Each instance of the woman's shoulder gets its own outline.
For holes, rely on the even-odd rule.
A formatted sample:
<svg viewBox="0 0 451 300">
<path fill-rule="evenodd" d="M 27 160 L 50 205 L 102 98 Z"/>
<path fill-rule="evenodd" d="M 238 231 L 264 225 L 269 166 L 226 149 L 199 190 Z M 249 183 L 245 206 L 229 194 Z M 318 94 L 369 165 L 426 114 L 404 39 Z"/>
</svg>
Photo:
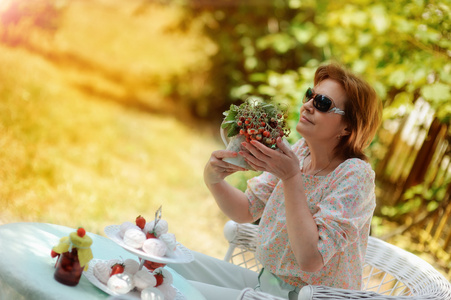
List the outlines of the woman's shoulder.
<svg viewBox="0 0 451 300">
<path fill-rule="evenodd" d="M 374 180 L 375 174 L 374 170 L 372 168 L 371 164 L 361 159 L 357 158 L 351 158 L 347 159 L 337 167 L 333 173 L 337 175 L 347 175 L 354 174 L 360 176 L 358 177 L 363 177 L 370 178 Z"/>
</svg>

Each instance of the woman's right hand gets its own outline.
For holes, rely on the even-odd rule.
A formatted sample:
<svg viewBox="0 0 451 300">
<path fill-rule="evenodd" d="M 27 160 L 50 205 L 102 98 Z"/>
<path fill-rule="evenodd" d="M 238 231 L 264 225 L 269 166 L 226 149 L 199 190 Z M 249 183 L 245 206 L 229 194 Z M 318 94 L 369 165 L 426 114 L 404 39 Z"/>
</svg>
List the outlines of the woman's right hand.
<svg viewBox="0 0 451 300">
<path fill-rule="evenodd" d="M 246 169 L 229 163 L 222 159 L 235 157 L 239 154 L 233 151 L 223 150 L 219 150 L 213 152 L 204 169 L 204 180 L 207 187 L 210 191 L 220 209 L 231 219 L 241 223 L 249 222 L 253 219 L 249 212 L 249 202 L 244 192 L 229 184 L 224 178 L 238 171 L 246 171 Z"/>
<path fill-rule="evenodd" d="M 232 158 L 237 156 L 238 154 L 237 152 L 224 150 L 219 150 L 212 152 L 211 156 L 205 167 L 204 172 L 204 180 L 207 185 L 214 184 L 222 181 L 226 177 L 238 171 L 247 171 L 247 169 L 231 164 L 227 162 L 223 161 L 223 158 Z"/>
</svg>

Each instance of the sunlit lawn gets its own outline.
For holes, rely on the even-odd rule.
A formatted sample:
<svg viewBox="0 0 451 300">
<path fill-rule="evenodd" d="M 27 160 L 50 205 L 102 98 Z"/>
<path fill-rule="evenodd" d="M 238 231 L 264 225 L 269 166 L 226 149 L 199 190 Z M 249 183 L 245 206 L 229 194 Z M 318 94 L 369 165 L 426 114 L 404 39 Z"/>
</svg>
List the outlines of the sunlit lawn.
<svg viewBox="0 0 451 300">
<path fill-rule="evenodd" d="M 227 220 L 217 207 L 203 183 L 203 167 L 212 151 L 222 146 L 215 131 L 200 128 L 167 114 L 152 114 L 126 105 L 129 96 L 152 107 L 163 106 L 165 99 L 158 88 L 145 88 L 146 80 L 153 76 L 159 78 L 182 72 L 205 59 L 205 53 L 197 53 L 192 34 L 163 34 L 161 26 L 167 23 L 178 16 L 178 11 L 164 10 L 157 7 L 144 18 L 131 18 L 125 8 L 120 14 L 115 6 L 105 4 L 86 7 L 91 2 L 77 2 L 67 11 L 64 27 L 45 49 L 60 53 L 70 52 L 102 66 L 106 70 L 75 68 L 73 61 L 54 63 L 20 47 L 13 48 L 0 45 L 0 161 L 2 166 L 0 173 L 0 223 L 21 222 L 47 222 L 73 227 L 84 226 L 88 231 L 103 235 L 104 226 L 133 220 L 140 214 L 151 220 L 158 206 L 163 205 L 163 218 L 169 222 L 169 228 L 181 243 L 192 249 L 219 257 L 225 254 L 226 243 L 222 234 L 222 227 Z M 152 24 L 160 25 L 141 31 L 137 29 Z M 110 75 L 119 72 L 119 77 L 104 76 L 106 71 Z"/>
</svg>

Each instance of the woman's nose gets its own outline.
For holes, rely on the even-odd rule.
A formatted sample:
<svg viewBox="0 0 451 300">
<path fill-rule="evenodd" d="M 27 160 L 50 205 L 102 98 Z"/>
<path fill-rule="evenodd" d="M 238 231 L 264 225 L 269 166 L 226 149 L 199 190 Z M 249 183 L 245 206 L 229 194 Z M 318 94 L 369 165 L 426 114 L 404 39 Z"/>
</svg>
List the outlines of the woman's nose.
<svg viewBox="0 0 451 300">
<path fill-rule="evenodd" d="M 301 108 L 301 112 L 303 110 L 305 110 L 311 113 L 314 109 L 313 104 L 313 102 L 311 98 L 310 100 L 304 103 Z"/>
</svg>

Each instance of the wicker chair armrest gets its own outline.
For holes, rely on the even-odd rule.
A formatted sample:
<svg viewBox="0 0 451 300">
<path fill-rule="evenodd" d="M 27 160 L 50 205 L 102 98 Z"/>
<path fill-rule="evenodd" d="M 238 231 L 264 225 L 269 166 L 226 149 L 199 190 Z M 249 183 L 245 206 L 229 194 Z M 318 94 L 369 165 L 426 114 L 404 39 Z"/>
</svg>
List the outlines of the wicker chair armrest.
<svg viewBox="0 0 451 300">
<path fill-rule="evenodd" d="M 374 292 L 362 291 L 354 291 L 350 290 L 326 287 L 327 286 L 306 286 L 299 292 L 298 300 L 323 300 L 360 299 L 383 300 L 392 300 L 396 299 L 399 300 L 403 299 L 407 300 L 428 299 L 432 300 L 433 298 L 416 297 L 406 296 L 386 296 L 378 294 Z M 242 291 L 237 300 L 288 300 L 286 299 L 282 298 L 265 293 L 256 291 L 251 288 L 247 288 Z"/>
<path fill-rule="evenodd" d="M 396 296 L 395 298 L 380 298 L 383 299 L 418 299 L 451 300 L 451 284 L 442 274 L 426 261 L 410 252 L 396 246 L 374 237 L 370 237 L 365 260 L 368 264 L 386 272 L 408 287 L 412 294 L 407 297 Z"/>
<path fill-rule="evenodd" d="M 302 288 L 298 296 L 298 300 L 339 300 L 343 299 L 350 300 L 364 299 L 377 300 L 434 300 L 439 299 L 434 295 L 408 296 L 393 296 L 383 295 L 369 291 L 358 291 L 327 287 L 328 286 L 307 286 Z M 242 291 L 236 300 L 287 300 L 276 296 L 261 292 L 258 292 L 251 288 L 242 289 Z"/>
<path fill-rule="evenodd" d="M 258 227 L 258 225 L 247 223 L 237 223 L 230 220 L 224 225 L 224 235 L 229 244 L 229 246 L 225 255 L 224 260 L 239 266 L 258 272 L 262 269 L 262 265 L 255 256 L 256 246 L 256 238 Z"/>
<path fill-rule="evenodd" d="M 258 230 L 258 225 L 247 223 L 237 223 L 233 221 L 228 221 L 224 227 L 224 235 L 230 244 L 243 247 L 247 249 L 252 252 L 255 252 L 256 246 L 256 242 L 255 238 Z"/>
<path fill-rule="evenodd" d="M 298 300 L 326 300 L 355 299 L 360 299 L 383 300 L 403 300 L 401 299 L 410 300 L 427 300 L 438 299 L 431 295 L 413 296 L 396 296 L 382 295 L 375 292 L 369 291 L 364 291 L 350 290 L 337 288 L 333 288 L 325 286 L 304 286 L 300 291 L 298 298 Z"/>
<path fill-rule="evenodd" d="M 251 288 L 246 288 L 242 290 L 240 294 L 236 300 L 288 300 L 283 298 L 282 298 L 271 295 L 266 293 L 260 292 L 258 292 Z"/>
</svg>

